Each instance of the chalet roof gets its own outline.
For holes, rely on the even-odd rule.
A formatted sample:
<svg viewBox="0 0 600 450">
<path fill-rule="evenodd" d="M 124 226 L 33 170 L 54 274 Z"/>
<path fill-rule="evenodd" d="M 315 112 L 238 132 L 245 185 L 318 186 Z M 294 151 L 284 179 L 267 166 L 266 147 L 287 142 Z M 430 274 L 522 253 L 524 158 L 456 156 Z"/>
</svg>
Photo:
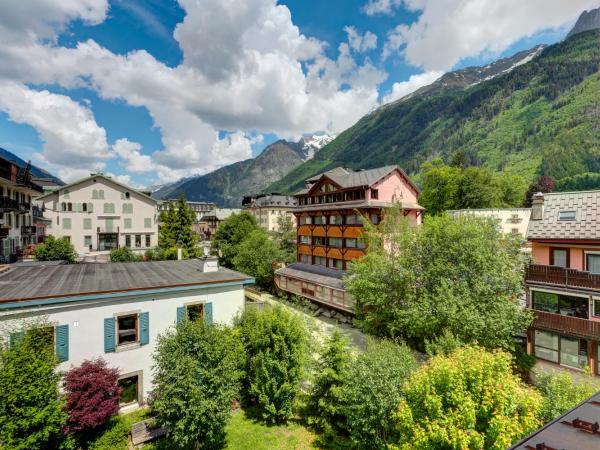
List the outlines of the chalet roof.
<svg viewBox="0 0 600 450">
<path fill-rule="evenodd" d="M 508 449 L 511 450 L 517 450 L 538 449 L 542 450 L 551 449 L 580 450 L 598 450 L 600 447 L 600 434 L 596 433 L 592 433 L 586 429 L 589 425 L 600 422 L 600 392 L 590 398 L 563 415 L 552 421 L 540 429 Z"/>
<path fill-rule="evenodd" d="M 201 260 L 183 260 L 181 261 L 157 261 L 122 263 L 54 265 L 14 267 L 0 274 L 0 303 L 60 297 L 67 297 L 171 287 L 189 286 L 237 281 L 252 283 L 252 277 L 221 267 L 216 272 L 203 272 Z"/>
<path fill-rule="evenodd" d="M 600 239 L 600 190 L 596 191 L 587 191 L 556 193 L 550 193 L 544 194 L 543 214 L 541 220 L 530 220 L 527 233 L 527 239 L 560 239 L 589 240 Z M 559 220 L 559 212 L 575 211 L 575 220 Z"/>
<path fill-rule="evenodd" d="M 292 196 L 279 194 L 262 194 L 255 197 L 245 197 L 244 200 L 243 206 L 250 207 L 252 204 L 253 199 L 257 207 L 267 207 L 267 206 L 292 208 L 296 207 L 298 202 L 296 198 Z"/>
<path fill-rule="evenodd" d="M 345 273 L 344 271 L 329 268 L 317 265 L 313 265 L 302 263 L 293 263 L 284 268 L 278 269 L 275 273 L 279 275 L 287 276 L 315 283 L 317 284 L 342 290 L 344 289 L 342 279 Z"/>
</svg>

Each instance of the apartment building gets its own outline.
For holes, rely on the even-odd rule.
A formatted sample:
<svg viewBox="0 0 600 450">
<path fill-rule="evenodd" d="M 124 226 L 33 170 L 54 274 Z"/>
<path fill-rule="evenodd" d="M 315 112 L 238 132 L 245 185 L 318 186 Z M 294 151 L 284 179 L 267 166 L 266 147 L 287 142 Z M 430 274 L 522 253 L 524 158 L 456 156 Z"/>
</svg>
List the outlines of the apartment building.
<svg viewBox="0 0 600 450">
<path fill-rule="evenodd" d="M 489 208 L 485 209 L 473 209 L 451 210 L 446 212 L 451 215 L 457 217 L 468 215 L 478 217 L 489 218 L 494 219 L 503 233 L 508 234 L 514 234 L 526 238 L 531 212 L 531 208 Z"/>
<path fill-rule="evenodd" d="M 142 250 L 158 246 L 158 216 L 156 200 L 103 174 L 92 174 L 90 176 L 40 196 L 37 201 L 44 210 L 44 216 L 50 220 L 46 226 L 47 234 L 70 240 L 79 255 L 97 251 L 107 251 L 122 246 L 130 247 L 135 250 Z"/>
<path fill-rule="evenodd" d="M 400 204 L 407 219 L 416 225 L 421 223 L 423 208 L 418 203 L 419 190 L 399 166 L 386 166 L 374 169 L 357 171 L 339 167 L 307 180 L 305 189 L 297 193 L 298 206 L 294 213 L 297 220 L 297 262 L 275 272 L 275 282 L 279 289 L 350 313 L 355 302 L 343 287 L 343 277 L 350 261 L 365 255 L 366 249 L 362 237 L 364 230 L 363 221 L 368 220 L 375 224 L 379 223 L 386 208 Z"/>
<path fill-rule="evenodd" d="M 528 351 L 539 359 L 578 371 L 589 365 L 594 374 L 600 374 L 600 365 L 598 359 L 600 352 L 600 190 L 562 193 L 538 194 L 534 196 L 531 216 L 527 236 L 532 246 L 533 263 L 527 267 L 525 278 L 527 305 L 534 312 L 534 321 L 528 333 Z"/>
<path fill-rule="evenodd" d="M 232 215 L 241 213 L 241 209 L 219 208 L 215 208 L 203 215 L 198 225 L 201 234 L 204 239 L 209 240 L 216 231 L 221 223 Z"/>
<path fill-rule="evenodd" d="M 180 320 L 197 320 L 213 323 L 231 324 L 233 319 L 244 307 L 244 286 L 253 283 L 253 279 L 243 274 L 218 267 L 216 257 L 198 260 L 97 264 L 49 265 L 12 268 L 0 274 L 0 328 L 4 334 L 0 339 L 10 343 L 19 338 L 24 326 L 42 318 L 47 326 L 48 344 L 53 347 L 60 362 L 58 369 L 63 372 L 85 360 L 101 357 L 120 371 L 120 383 L 124 392 L 121 401 L 123 406 L 135 406 L 143 404 L 152 388 L 152 355 L 159 335 L 174 327 Z"/>
<path fill-rule="evenodd" d="M 42 193 L 42 188 L 33 182 L 28 167 L 22 167 L 4 158 L 0 158 L 0 264 L 15 262 L 20 251 L 30 244 L 38 242 L 38 230 L 34 221 L 32 209 L 32 198 Z"/>
<path fill-rule="evenodd" d="M 244 197 L 242 203 L 242 209 L 248 212 L 255 217 L 258 224 L 267 231 L 279 231 L 279 219 L 282 217 L 290 217 L 295 227 L 296 221 L 294 213 L 297 207 L 298 203 L 297 199 L 293 196 L 283 195 L 276 193 L 264 194 Z"/>
</svg>

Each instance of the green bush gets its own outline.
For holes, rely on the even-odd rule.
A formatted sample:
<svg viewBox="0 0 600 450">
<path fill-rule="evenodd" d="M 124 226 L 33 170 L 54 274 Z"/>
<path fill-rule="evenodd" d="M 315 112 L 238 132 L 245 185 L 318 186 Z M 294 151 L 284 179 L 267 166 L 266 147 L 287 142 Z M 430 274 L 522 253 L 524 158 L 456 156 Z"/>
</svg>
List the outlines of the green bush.
<svg viewBox="0 0 600 450">
<path fill-rule="evenodd" d="M 153 372 L 155 388 L 150 404 L 157 417 L 157 422 L 168 429 L 170 442 L 180 447 L 192 446 L 205 448 L 220 447 L 225 441 L 225 428 L 230 417 L 231 405 L 234 400 L 238 399 L 245 360 L 244 349 L 238 333 L 231 328 L 184 320 L 176 328 L 160 336 L 153 356 L 154 360 Z"/>
<path fill-rule="evenodd" d="M 249 234 L 237 247 L 237 251 L 236 255 L 233 259 L 233 265 L 234 269 L 254 277 L 257 285 L 270 291 L 274 286 L 273 281 L 274 271 L 273 262 L 279 260 L 281 253 L 276 243 L 270 239 L 267 233 L 261 229 L 257 229 Z"/>
<path fill-rule="evenodd" d="M 455 351 L 455 350 L 464 344 L 457 338 L 448 330 L 444 330 L 444 332 L 438 337 L 430 340 L 428 339 L 425 340 L 425 349 L 427 354 L 431 356 L 440 355 L 447 355 Z"/>
<path fill-rule="evenodd" d="M 121 448 L 129 433 L 130 429 L 123 421 L 118 418 L 114 418 L 110 420 L 105 431 L 89 445 L 89 450 L 111 450 Z"/>
<path fill-rule="evenodd" d="M 307 334 L 304 324 L 298 316 L 280 307 L 272 307 L 260 311 L 254 308 L 245 310 L 237 322 L 247 354 L 247 374 L 246 385 L 248 400 L 256 402 L 264 420 L 272 423 L 285 421 L 292 416 L 294 403 L 299 390 L 300 379 L 306 354 Z"/>
<path fill-rule="evenodd" d="M 141 256 L 133 252 L 131 248 L 125 246 L 117 248 L 111 250 L 110 255 L 110 262 L 136 262 L 142 260 Z"/>
<path fill-rule="evenodd" d="M 39 261 L 66 261 L 69 263 L 75 263 L 76 255 L 74 247 L 68 240 L 63 238 L 57 239 L 53 236 L 48 236 L 44 242 L 38 245 L 35 249 L 35 258 Z"/>
<path fill-rule="evenodd" d="M 395 442 L 396 434 L 393 417 L 403 394 L 403 383 L 417 367 L 417 362 L 409 348 L 386 340 L 381 341 L 369 340 L 365 352 L 359 355 L 347 371 L 341 395 L 345 403 L 342 410 L 345 417 L 350 438 L 358 448 L 385 449 L 388 444 Z"/>
<path fill-rule="evenodd" d="M 212 239 L 211 246 L 214 253 L 219 254 L 219 264 L 230 268 L 234 268 L 233 260 L 237 253 L 239 244 L 243 241 L 255 230 L 260 229 L 254 216 L 245 211 L 239 214 L 234 214 L 221 222 Z"/>
</svg>

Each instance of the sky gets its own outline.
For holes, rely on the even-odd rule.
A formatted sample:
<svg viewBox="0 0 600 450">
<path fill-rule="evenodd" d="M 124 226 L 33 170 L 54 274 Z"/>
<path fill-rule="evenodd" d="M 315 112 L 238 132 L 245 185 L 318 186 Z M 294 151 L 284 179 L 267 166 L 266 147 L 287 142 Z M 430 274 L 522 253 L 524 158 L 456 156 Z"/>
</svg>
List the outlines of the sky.
<svg viewBox="0 0 600 450">
<path fill-rule="evenodd" d="M 0 19 L 0 146 L 70 182 L 99 170 L 135 187 L 147 187 L 175 181 L 182 177 L 207 173 L 228 164 L 255 156 L 276 139 L 296 140 L 306 134 L 338 134 L 370 111 L 434 81 L 446 71 L 487 63 L 542 43 L 555 43 L 564 37 L 582 11 L 600 6 L 599 0 L 117 0 L 3 0 Z"/>
</svg>

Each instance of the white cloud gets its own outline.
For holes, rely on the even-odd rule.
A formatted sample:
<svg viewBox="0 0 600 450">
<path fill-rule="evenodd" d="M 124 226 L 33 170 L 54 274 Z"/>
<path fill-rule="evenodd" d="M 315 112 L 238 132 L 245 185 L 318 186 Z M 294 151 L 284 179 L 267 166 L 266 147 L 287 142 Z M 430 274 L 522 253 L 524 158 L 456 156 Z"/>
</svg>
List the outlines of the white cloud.
<svg viewBox="0 0 600 450">
<path fill-rule="evenodd" d="M 432 83 L 442 76 L 445 73 L 441 71 L 432 71 L 414 75 L 413 75 L 406 81 L 393 83 L 392 89 L 383 99 L 383 103 L 388 103 L 400 99 L 422 87 Z"/>
<path fill-rule="evenodd" d="M 417 21 L 410 25 L 401 24 L 389 33 L 387 42 L 384 46 L 384 57 L 395 51 L 400 51 L 408 63 L 428 71 L 435 70 L 448 70 L 464 58 L 478 55 L 482 53 L 499 54 L 519 39 L 529 36 L 546 29 L 556 29 L 572 23 L 584 9 L 597 7 L 597 0 L 527 0 L 403 0 L 402 5 L 408 9 L 422 12 Z"/>
<path fill-rule="evenodd" d="M 348 42 L 351 48 L 356 52 L 360 53 L 375 49 L 377 48 L 377 37 L 373 32 L 368 31 L 361 35 L 354 26 L 347 26 L 343 28 L 345 30 L 348 36 Z"/>
<path fill-rule="evenodd" d="M 155 170 L 155 166 L 150 156 L 141 153 L 142 146 L 139 143 L 130 141 L 124 137 L 116 141 L 113 146 L 114 153 L 122 160 L 124 168 L 131 172 L 138 173 L 149 172 Z"/>
<path fill-rule="evenodd" d="M 402 4 L 402 0 L 369 0 L 367 4 L 362 9 L 364 13 L 370 16 L 381 14 L 382 15 L 389 15 L 393 14 L 393 10 L 398 7 Z"/>
</svg>

